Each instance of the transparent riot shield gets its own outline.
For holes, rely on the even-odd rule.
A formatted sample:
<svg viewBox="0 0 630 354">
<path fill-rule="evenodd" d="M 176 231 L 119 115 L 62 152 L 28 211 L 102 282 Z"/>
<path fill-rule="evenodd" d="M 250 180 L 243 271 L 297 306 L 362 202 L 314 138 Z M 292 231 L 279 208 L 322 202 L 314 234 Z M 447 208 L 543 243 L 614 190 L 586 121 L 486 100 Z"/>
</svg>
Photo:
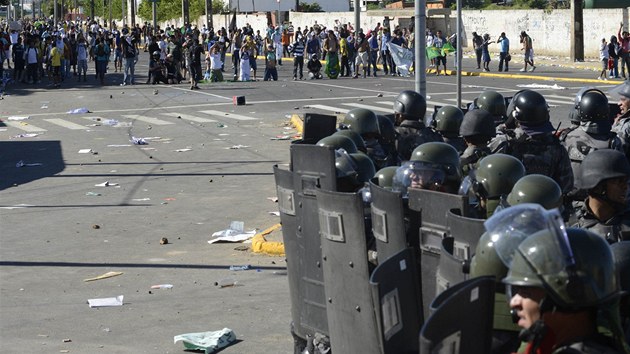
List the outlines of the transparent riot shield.
<svg viewBox="0 0 630 354">
<path fill-rule="evenodd" d="M 374 305 L 383 353 L 416 353 L 418 350 L 417 335 L 423 322 L 423 316 L 420 299 L 420 291 L 415 266 L 416 262 L 413 249 L 405 248 L 386 260 L 382 261 L 372 274 L 370 280 L 372 290 Z"/>
<path fill-rule="evenodd" d="M 470 260 L 481 236 L 485 232 L 484 223 L 485 219 L 478 219 L 462 216 L 462 213 L 460 209 L 452 209 L 447 212 L 446 219 L 446 223 L 449 231 L 449 235 L 454 238 L 454 246 L 453 255 L 458 258 L 464 260 Z"/>
<path fill-rule="evenodd" d="M 379 186 L 373 182 L 370 182 L 372 223 L 372 229 L 375 239 L 379 264 L 407 247 L 407 239 L 404 216 L 404 207 L 402 198 L 400 192 L 395 192 Z"/>
<path fill-rule="evenodd" d="M 445 353 L 451 354 L 478 353 L 490 353 L 491 347 L 495 281 L 494 277 L 477 277 L 458 284 L 448 289 L 439 296 L 431 306 L 433 312 L 423 326 L 420 332 L 420 354 Z"/>
<path fill-rule="evenodd" d="M 293 173 L 294 197 L 297 225 L 295 234 L 297 254 L 294 264 L 298 265 L 298 302 L 296 312 L 299 312 L 299 321 L 294 321 L 296 334 L 302 338 L 309 339 L 316 333 L 328 335 L 328 320 L 327 322 L 323 274 L 321 266 L 321 244 L 319 232 L 318 213 L 316 195 L 316 189 L 335 190 L 336 182 L 334 148 L 304 144 L 292 144 L 291 149 L 291 166 Z"/>
<path fill-rule="evenodd" d="M 328 325 L 331 348 L 333 353 L 380 353 L 377 328 L 370 287 L 364 211 L 362 195 L 357 193 L 343 193 L 320 190 L 317 194 L 321 234 L 323 267 L 327 305 Z"/>
<path fill-rule="evenodd" d="M 466 196 L 445 193 L 433 191 L 409 188 L 409 208 L 417 212 L 419 229 L 420 267 L 420 274 L 422 293 L 422 301 L 425 318 L 428 316 L 429 305 L 436 293 L 436 275 L 438 267 L 443 238 L 447 236 L 448 231 L 446 221 L 446 216 L 449 210 L 454 209 L 458 209 L 464 211 L 464 216 L 468 209 L 468 201 Z"/>
</svg>

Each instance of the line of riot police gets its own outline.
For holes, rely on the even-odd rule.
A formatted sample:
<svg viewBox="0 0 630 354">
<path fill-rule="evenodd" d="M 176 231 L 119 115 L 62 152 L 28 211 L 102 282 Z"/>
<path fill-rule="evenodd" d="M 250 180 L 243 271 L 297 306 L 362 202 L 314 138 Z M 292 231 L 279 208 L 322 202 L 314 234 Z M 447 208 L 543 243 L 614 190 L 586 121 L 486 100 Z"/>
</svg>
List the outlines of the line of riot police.
<svg viewBox="0 0 630 354">
<path fill-rule="evenodd" d="M 295 353 L 434 353 L 514 353 L 520 348 L 527 353 L 556 353 L 568 348 L 577 352 L 626 352 L 630 328 L 629 297 L 621 297 L 620 286 L 627 290 L 630 265 L 630 210 L 627 203 L 630 174 L 626 135 L 613 133 L 608 100 L 603 92 L 589 87 L 579 91 L 571 117 L 572 127 L 561 132 L 551 125 L 548 105 L 540 93 L 524 89 L 509 99 L 494 91 L 485 91 L 465 110 L 452 106 L 438 107 L 425 125 L 426 101 L 418 92 L 404 91 L 395 99 L 392 116 L 380 116 L 362 107 L 349 111 L 338 128 L 333 116 L 306 116 L 303 139 L 292 144 L 289 169 L 274 167 L 288 270 Z M 623 84 L 613 92 L 630 99 L 630 84 Z M 623 128 L 626 113 L 623 108 L 614 125 Z M 586 322 L 582 328 L 566 331 L 567 323 Z"/>
</svg>

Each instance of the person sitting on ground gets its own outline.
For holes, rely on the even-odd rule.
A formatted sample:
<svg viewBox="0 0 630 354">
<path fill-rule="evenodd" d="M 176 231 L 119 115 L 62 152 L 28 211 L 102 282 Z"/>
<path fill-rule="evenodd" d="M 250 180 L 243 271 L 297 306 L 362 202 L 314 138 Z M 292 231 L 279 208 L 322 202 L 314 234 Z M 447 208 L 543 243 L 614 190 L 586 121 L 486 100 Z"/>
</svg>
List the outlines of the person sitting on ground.
<svg viewBox="0 0 630 354">
<path fill-rule="evenodd" d="M 307 64 L 307 68 L 309 72 L 308 74 L 310 79 L 322 79 L 322 76 L 321 71 L 322 65 L 318 58 L 317 54 L 312 54 Z"/>
</svg>

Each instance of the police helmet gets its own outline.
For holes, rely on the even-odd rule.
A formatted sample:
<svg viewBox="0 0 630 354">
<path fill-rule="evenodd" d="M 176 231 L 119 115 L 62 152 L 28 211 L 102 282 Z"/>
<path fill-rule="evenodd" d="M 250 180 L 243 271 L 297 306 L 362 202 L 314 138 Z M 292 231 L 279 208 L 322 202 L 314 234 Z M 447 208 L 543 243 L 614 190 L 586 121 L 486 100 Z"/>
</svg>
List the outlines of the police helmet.
<svg viewBox="0 0 630 354">
<path fill-rule="evenodd" d="M 356 132 L 365 138 L 367 134 L 368 135 L 380 135 L 380 131 L 379 126 L 378 119 L 375 113 L 369 109 L 361 108 L 356 108 L 349 111 L 346 115 L 344 119 L 343 123 L 347 128 Z"/>
<path fill-rule="evenodd" d="M 392 180 L 392 190 L 396 192 L 400 192 L 403 197 L 408 197 L 408 188 L 414 188 L 430 190 L 441 190 L 443 185 L 446 180 L 446 173 L 441 165 L 433 163 L 421 161 L 407 161 L 397 168 Z"/>
<path fill-rule="evenodd" d="M 380 133 L 382 142 L 386 144 L 394 144 L 396 140 L 396 132 L 393 123 L 391 119 L 385 116 L 381 115 L 377 115 Z"/>
<path fill-rule="evenodd" d="M 153 57 L 160 57 L 161 55 L 160 51 L 154 51 L 152 54 Z"/>
<path fill-rule="evenodd" d="M 510 155 L 502 154 L 493 154 L 485 157 L 479 161 L 479 165 L 475 173 L 475 178 L 476 182 L 473 185 L 473 189 L 477 195 L 487 199 L 497 198 L 503 195 L 507 195 L 513 188 L 517 181 L 525 175 L 525 168 L 520 160 Z"/>
<path fill-rule="evenodd" d="M 609 301 L 619 295 L 618 285 L 612 252 L 606 240 L 593 232 L 583 229 L 571 228 L 567 229 L 559 228 L 549 228 L 537 232 L 525 239 L 517 248 L 514 254 L 507 277 L 502 280 L 508 285 L 508 294 L 515 292 L 514 286 L 530 286 L 544 288 L 546 292 L 546 297 L 543 301 L 551 300 L 559 308 L 567 310 L 595 307 Z"/>
<path fill-rule="evenodd" d="M 452 146 L 443 142 L 427 142 L 420 145 L 413 150 L 410 160 L 415 162 L 418 161 L 440 166 L 446 174 L 446 178 L 451 181 L 459 181 L 461 178 L 460 159 L 457 150 Z"/>
<path fill-rule="evenodd" d="M 539 204 L 548 210 L 561 207 L 563 202 L 561 189 L 557 182 L 548 176 L 537 174 L 530 174 L 519 179 L 513 187 L 507 198 L 508 204 L 512 206 L 524 203 L 534 203 Z"/>
<path fill-rule="evenodd" d="M 608 120 L 610 108 L 609 110 L 608 100 L 605 94 L 600 90 L 590 87 L 586 87 L 579 91 L 576 96 L 574 110 L 571 114 L 572 122 L 576 123 L 581 122 Z"/>
<path fill-rule="evenodd" d="M 333 134 L 333 135 L 323 138 L 317 142 L 317 146 L 330 146 L 336 149 L 344 149 L 348 153 L 354 153 L 358 152 L 357 147 L 353 141 L 349 137 L 341 135 L 337 135 Z"/>
<path fill-rule="evenodd" d="M 362 137 L 357 133 L 356 132 L 349 129 L 343 129 L 337 131 L 332 135 L 334 136 L 338 136 L 338 135 L 347 137 L 351 139 L 354 143 L 355 144 L 358 151 L 366 152 L 366 148 L 365 143 Z"/>
<path fill-rule="evenodd" d="M 367 154 L 358 152 L 349 154 L 356 164 L 357 180 L 359 183 L 363 183 L 367 182 L 372 178 L 373 178 L 376 173 L 374 164 Z"/>
<path fill-rule="evenodd" d="M 596 187 L 601 182 L 608 179 L 626 176 L 630 176 L 630 164 L 624 154 L 620 151 L 609 149 L 600 149 L 589 153 L 584 159 L 580 165 L 580 178 L 576 180 L 579 185 L 577 187 L 584 190 L 588 190 Z"/>
<path fill-rule="evenodd" d="M 400 93 L 396 98 L 393 106 L 394 112 L 402 115 L 404 119 L 409 120 L 414 120 L 423 122 L 424 117 L 426 113 L 426 101 L 424 97 L 418 92 L 409 90 L 405 90 Z"/>
<path fill-rule="evenodd" d="M 549 108 L 545 99 L 540 93 L 530 90 L 522 90 L 515 94 L 508 108 L 508 113 L 512 115 L 519 123 L 529 126 L 536 126 L 546 124 L 550 120 Z"/>
<path fill-rule="evenodd" d="M 437 112 L 433 124 L 435 129 L 439 132 L 455 136 L 459 135 L 460 127 L 464 118 L 462 110 L 455 106 L 449 105 L 441 107 Z"/>
<path fill-rule="evenodd" d="M 463 137 L 479 135 L 490 137 L 496 136 L 496 132 L 494 120 L 491 114 L 484 110 L 477 109 L 469 111 L 465 114 L 458 133 Z"/>
<path fill-rule="evenodd" d="M 389 166 L 381 169 L 375 173 L 375 177 L 377 181 L 378 186 L 385 188 L 391 188 L 392 186 L 394 176 L 399 166 Z"/>
<path fill-rule="evenodd" d="M 477 108 L 487 111 L 494 117 L 496 117 L 495 120 L 501 122 L 505 119 L 506 113 L 506 108 L 504 96 L 499 93 L 495 91 L 483 91 L 478 97 L 476 101 Z"/>
</svg>

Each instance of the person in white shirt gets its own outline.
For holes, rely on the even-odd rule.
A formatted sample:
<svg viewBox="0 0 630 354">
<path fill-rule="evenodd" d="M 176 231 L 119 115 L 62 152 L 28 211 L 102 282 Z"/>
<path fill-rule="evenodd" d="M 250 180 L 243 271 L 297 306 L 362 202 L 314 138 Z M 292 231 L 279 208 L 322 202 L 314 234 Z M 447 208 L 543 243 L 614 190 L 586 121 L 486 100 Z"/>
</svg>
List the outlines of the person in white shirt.
<svg viewBox="0 0 630 354">
<path fill-rule="evenodd" d="M 606 39 L 607 38 L 602 38 L 600 46 L 599 55 L 600 60 L 602 67 L 602 69 L 597 79 L 600 80 L 607 80 L 607 76 L 606 73 L 608 69 L 609 54 L 608 49 L 608 45 Z"/>
<path fill-rule="evenodd" d="M 78 81 L 81 82 L 81 75 L 83 72 L 83 81 L 86 82 L 87 80 L 86 75 L 87 77 L 88 58 L 89 54 L 87 45 L 84 37 L 80 34 L 78 41 L 76 50 L 78 73 Z"/>
</svg>

